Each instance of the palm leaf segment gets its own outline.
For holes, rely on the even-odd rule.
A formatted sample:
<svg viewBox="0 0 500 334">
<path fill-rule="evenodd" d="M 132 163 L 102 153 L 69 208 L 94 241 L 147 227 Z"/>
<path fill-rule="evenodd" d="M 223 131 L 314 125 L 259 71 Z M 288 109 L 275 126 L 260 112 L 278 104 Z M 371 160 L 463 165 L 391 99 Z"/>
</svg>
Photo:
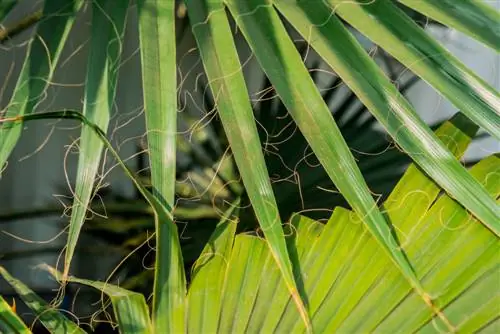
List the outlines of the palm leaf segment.
<svg viewBox="0 0 500 334">
<path fill-rule="evenodd" d="M 385 212 L 422 285 L 434 300 L 436 306 L 430 307 L 411 287 L 354 213 L 337 207 L 326 225 L 297 214 L 291 220 L 287 242 L 296 280 L 310 315 L 314 333 L 358 333 L 371 332 L 394 333 L 457 331 L 470 332 L 495 328 L 498 314 L 491 309 L 500 301 L 494 287 L 499 273 L 496 258 L 499 248 L 497 237 L 447 195 L 440 196 L 440 188 L 415 166 L 411 166 L 384 205 Z M 188 296 L 188 326 L 204 331 L 217 330 L 221 332 L 303 332 L 305 329 L 269 253 L 264 240 L 256 236 L 246 235 L 234 236 L 234 224 L 223 221 L 195 267 L 195 274 Z M 475 128 L 463 128 L 464 123 L 460 116 L 440 127 L 437 133 L 459 157 L 466 147 Z M 500 181 L 493 176 L 500 172 L 498 156 L 490 156 L 472 167 L 471 173 L 496 199 L 500 193 Z M 223 279 L 201 289 L 200 286 L 209 282 L 215 272 Z M 234 245 L 229 251 L 227 244 L 234 238 Z M 218 324 L 214 325 L 212 315 L 218 315 Z M 225 268 L 225 275 L 219 272 Z"/>
<path fill-rule="evenodd" d="M 494 156 L 477 165 L 470 176 L 460 165 L 436 138 L 401 98 L 335 16 L 324 16 L 325 12 L 312 12 L 304 6 L 282 1 L 276 2 L 279 11 L 304 35 L 303 25 L 312 29 L 316 39 L 309 39 L 333 68 L 348 78 L 364 102 L 395 139 L 435 181 L 480 219 L 479 223 L 447 195 L 438 196 L 440 189 L 430 181 L 410 176 L 386 203 L 384 219 L 375 206 L 349 152 L 313 84 L 305 79 L 294 86 L 288 85 L 295 70 L 304 72 L 303 65 L 271 3 L 264 1 L 226 1 L 239 27 L 297 123 L 333 179 L 366 224 L 361 224 L 356 215 L 338 208 L 327 227 L 310 222 L 301 227 L 303 218 L 295 218 L 290 226 L 294 226 L 285 245 L 280 225 L 265 220 L 277 209 L 268 182 L 253 190 L 253 204 L 260 203 L 262 192 L 267 196 L 269 207 L 259 219 L 261 225 L 271 224 L 272 229 L 266 229 L 267 246 L 261 238 L 240 235 L 234 239 L 232 230 L 220 225 L 218 236 L 225 236 L 222 250 L 217 247 L 217 234 L 204 255 L 210 260 L 197 271 L 188 294 L 188 320 L 206 313 L 193 311 L 198 299 L 202 309 L 217 312 L 218 321 L 205 326 L 203 320 L 200 328 L 239 331 L 256 329 L 299 330 L 303 325 L 318 331 L 337 329 L 341 331 L 388 330 L 477 330 L 496 325 L 496 315 L 490 306 L 498 302 L 493 295 L 496 269 L 494 257 L 498 250 L 497 238 L 492 232 L 499 234 L 496 178 L 498 158 Z M 204 64 L 213 80 L 223 78 L 223 83 L 211 81 L 212 91 L 219 93 L 217 84 L 224 88 L 218 101 L 225 126 L 232 131 L 235 139 L 253 136 L 256 130 L 246 118 L 252 118 L 234 47 L 226 50 L 221 41 L 231 36 L 222 1 L 205 1 L 204 5 L 188 2 L 200 15 L 199 26 L 207 23 L 210 30 L 198 30 L 197 40 L 205 56 Z M 391 51 L 403 62 L 420 59 L 433 59 L 428 52 L 446 55 L 446 63 L 422 62 L 416 71 L 495 137 L 499 137 L 498 94 L 420 32 L 414 45 L 398 44 L 403 49 Z M 328 8 L 338 9 L 339 15 L 354 26 L 363 18 L 376 17 L 380 9 L 389 8 L 411 34 L 413 27 L 388 1 L 367 2 L 350 11 L 339 9 L 345 2 L 330 0 Z M 214 298 L 205 300 L 206 292 L 195 294 L 196 283 L 220 256 L 229 263 L 215 272 L 225 277 L 217 281 L 221 288 L 213 290 Z M 252 145 L 238 149 L 240 173 L 244 170 L 245 148 L 260 160 L 259 176 L 266 174 L 254 140 Z M 144 192 L 158 212 L 164 213 L 164 223 L 170 224 L 169 210 L 155 198 Z M 387 38 L 403 40 L 388 20 L 381 20 Z M 178 252 L 176 231 L 169 231 L 160 242 L 173 241 L 173 254 Z M 7 113 L 11 120 L 19 120 L 32 111 L 14 109 Z M 2 150 L 2 160 L 6 159 L 19 133 L 14 131 L 7 147 Z M 267 55 L 268 50 L 287 53 L 282 63 Z M 274 28 L 277 37 L 272 44 L 261 36 Z M 342 39 L 341 50 L 332 44 L 333 36 Z M 335 260 L 326 260 L 318 268 L 319 256 L 332 256 Z M 255 185 L 250 176 L 243 180 L 248 189 Z M 404 206 L 406 200 L 417 195 L 410 208 Z M 354 59 L 359 73 L 348 71 Z M 441 68 L 447 73 L 435 81 L 435 75 Z M 238 116 L 239 123 L 231 125 L 230 116 Z M 345 174 L 355 179 L 355 183 L 346 182 Z M 66 258 L 66 275 L 72 255 Z M 311 124 L 326 131 L 312 131 Z M 30 94 L 20 91 L 22 101 Z M 72 228 L 79 232 L 80 225 L 73 223 Z M 234 151 L 236 141 L 229 139 Z M 59 42 L 51 50 L 57 53 Z M 322 250 L 332 243 L 328 253 Z M 212 2 L 217 10 L 209 11 Z M 320 137 L 328 133 L 336 136 Z M 114 79 L 107 82 L 113 87 Z M 337 160 L 339 152 L 345 153 Z M 263 277 L 271 280 L 265 284 Z M 415 208 L 415 216 L 409 214 Z M 411 185 L 418 185 L 405 191 Z"/>
<path fill-rule="evenodd" d="M 496 307 L 500 300 L 496 287 L 499 272 L 497 258 L 499 246 L 497 237 L 455 201 L 447 195 L 415 165 L 411 165 L 383 206 L 383 210 L 390 221 L 395 235 L 423 286 L 432 298 L 434 303 L 427 303 L 410 285 L 354 212 L 337 207 L 326 225 L 300 215 L 294 215 L 287 226 L 287 246 L 300 294 L 305 303 L 314 332 L 383 332 L 415 332 L 434 333 L 450 331 L 477 332 L 495 332 L 499 325 Z M 221 220 L 193 269 L 193 278 L 186 297 L 187 312 L 186 331 L 195 333 L 216 332 L 303 332 L 306 328 L 302 320 L 265 241 L 256 235 L 235 234 L 237 223 L 231 208 Z M 127 297 L 132 293 L 115 286 L 69 277 L 70 281 L 95 287 L 110 295 L 119 325 L 123 321 L 122 333 L 133 332 L 134 328 L 123 310 L 141 310 L 140 315 L 144 320 L 144 299 Z M 459 115 L 441 126 L 436 133 L 456 156 L 461 156 L 478 128 Z M 499 198 L 500 188 L 500 156 L 492 155 L 473 166 L 470 173 L 495 199 Z M 151 326 L 142 319 L 141 331 L 148 332 Z M 51 272 L 60 279 L 61 275 Z"/>
</svg>

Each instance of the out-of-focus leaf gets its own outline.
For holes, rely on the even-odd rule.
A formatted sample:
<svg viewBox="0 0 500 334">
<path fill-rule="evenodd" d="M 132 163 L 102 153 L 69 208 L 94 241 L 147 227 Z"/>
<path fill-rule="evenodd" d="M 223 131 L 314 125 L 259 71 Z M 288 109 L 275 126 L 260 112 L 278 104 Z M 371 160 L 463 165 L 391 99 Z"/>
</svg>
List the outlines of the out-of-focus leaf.
<svg viewBox="0 0 500 334">
<path fill-rule="evenodd" d="M 0 120 L 0 123 L 27 121 L 45 119 L 72 119 L 80 121 L 85 126 L 92 130 L 93 134 L 100 140 L 102 144 L 116 160 L 118 164 L 124 171 L 147 201 L 149 205 L 153 208 L 155 223 L 173 221 L 172 210 L 167 204 L 160 201 L 141 183 L 139 178 L 129 169 L 108 140 L 104 131 L 99 128 L 96 124 L 92 122 L 81 113 L 76 111 L 67 110 L 65 111 L 40 113 L 10 118 Z M 172 240 L 175 244 L 171 247 L 180 253 L 175 255 L 179 258 L 179 261 L 182 265 L 182 256 L 180 252 L 180 248 L 177 227 L 173 224 L 164 224 L 169 228 L 168 233 L 173 235 Z M 65 281 L 64 272 L 60 280 Z"/>
<path fill-rule="evenodd" d="M 39 22 L 35 37 L 29 42 L 21 71 L 16 83 L 12 97 L 5 110 L 0 112 L 3 117 L 13 117 L 32 113 L 40 101 L 45 97 L 47 86 L 52 80 L 53 75 L 58 63 L 64 46 L 79 10 L 83 2 L 82 0 L 47 0 L 44 5 L 43 12 L 43 19 Z M 22 129 L 21 123 L 0 126 L 0 178 L 4 169 L 4 165 L 20 136 Z"/>
<path fill-rule="evenodd" d="M 4 1 L 0 2 L 0 23 L 2 22 L 4 18 L 8 15 L 11 9 L 16 5 L 17 1 L 18 0 L 2 0 Z M 0 31 L 2 29 L 1 25 L 0 27 Z"/>
</svg>

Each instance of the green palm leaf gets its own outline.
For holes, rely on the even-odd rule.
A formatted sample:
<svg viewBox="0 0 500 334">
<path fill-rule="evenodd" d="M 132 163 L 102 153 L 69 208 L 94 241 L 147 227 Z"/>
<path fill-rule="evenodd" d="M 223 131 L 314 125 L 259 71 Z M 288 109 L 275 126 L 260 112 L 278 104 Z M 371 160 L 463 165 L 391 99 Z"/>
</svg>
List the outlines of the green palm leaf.
<svg viewBox="0 0 500 334">
<path fill-rule="evenodd" d="M 71 333 L 84 334 L 85 332 L 81 329 L 72 321 L 67 318 L 64 314 L 60 312 L 54 307 L 47 304 L 42 298 L 38 296 L 29 288 L 20 281 L 11 276 L 3 267 L 0 267 L 0 274 L 16 292 L 30 309 L 34 311 L 40 321 L 51 333 L 62 334 Z"/>
<path fill-rule="evenodd" d="M 212 331 L 231 332 L 387 332 L 498 331 L 498 313 L 491 310 L 500 300 L 497 290 L 499 237 L 500 158 L 494 154 L 466 171 L 455 158 L 462 154 L 478 126 L 500 139 L 499 94 L 452 56 L 390 1 L 318 1 L 313 8 L 308 1 L 228 0 L 187 1 L 188 11 L 209 84 L 242 179 L 266 239 L 249 234 L 235 235 L 236 227 L 227 211 L 194 269 L 193 280 L 187 292 L 177 227 L 173 223 L 175 178 L 176 84 L 175 76 L 174 3 L 157 0 L 140 0 L 138 6 L 143 85 L 153 190 L 152 194 L 127 167 L 105 137 L 115 94 L 128 1 L 93 0 L 93 18 L 83 114 L 75 111 L 32 113 L 43 97 L 76 14 L 82 1 L 47 0 L 38 30 L 41 43 L 31 41 L 11 100 L 0 121 L 0 170 L 17 142 L 23 121 L 52 118 L 73 118 L 83 123 L 77 181 L 62 280 L 66 283 L 78 237 L 89 205 L 103 148 L 107 148 L 152 207 L 157 235 L 156 273 L 151 327 L 160 332 Z M 355 211 L 337 208 L 326 225 L 295 214 L 284 233 L 259 141 L 259 137 L 226 12 L 228 8 L 260 64 L 328 175 Z M 416 161 L 380 209 L 373 199 L 349 149 L 283 24 L 278 10 L 358 96 L 400 146 Z M 441 127 L 434 136 L 341 23 L 337 15 L 364 34 L 436 88 L 476 124 L 470 124 L 461 114 Z M 446 0 L 437 5 L 427 0 L 415 5 L 409 0 L 400 2 L 467 33 L 498 50 L 498 29 L 481 25 L 494 23 L 499 13 L 467 0 L 458 5 Z M 110 293 L 123 332 L 152 331 L 143 297 L 103 283 L 78 280 Z M 1 273 L 16 290 L 49 328 L 77 326 L 45 304 L 2 268 Z M 131 310 L 118 311 L 122 295 L 134 299 L 142 327 L 127 327 L 134 320 Z M 212 170 L 197 180 L 202 186 L 213 174 Z M 473 23 L 471 17 L 485 16 Z"/>
<path fill-rule="evenodd" d="M 426 332 L 495 330 L 499 324 L 494 321 L 499 315 L 488 306 L 495 306 L 500 298 L 495 289 L 499 272 L 497 257 L 499 249 L 498 237 L 482 225 L 458 203 L 447 195 L 439 196 L 439 187 L 416 166 L 411 166 L 384 205 L 385 212 L 397 237 L 399 247 L 403 248 L 411 265 L 423 287 L 433 299 L 422 299 L 422 295 L 415 290 L 384 249 L 355 213 L 338 207 L 326 225 L 298 215 L 291 219 L 287 245 L 299 292 L 306 305 L 313 332 Z M 217 227 L 194 269 L 193 279 L 187 294 L 187 327 L 200 332 L 303 332 L 308 325 L 303 321 L 281 273 L 265 240 L 249 234 L 234 235 L 236 225 L 230 219 L 231 209 L 225 215 Z M 439 128 L 436 135 L 459 157 L 478 129 L 464 117 L 459 115 Z M 500 156 L 492 155 L 471 168 L 471 175 L 482 184 L 493 198 L 500 196 L 500 160 Z M 52 117 L 79 118 L 96 132 L 113 154 L 117 156 L 101 131 L 80 114 L 68 112 L 25 116 L 24 120 Z M 79 280 L 79 282 L 103 289 L 107 284 Z M 156 200 L 137 182 L 138 187 L 154 205 Z M 135 333 L 135 328 L 121 327 L 122 333 Z M 111 285 L 114 292 L 127 293 Z M 128 174 L 132 177 L 125 165 L 121 162 Z"/>
<path fill-rule="evenodd" d="M 198 260 L 193 267 L 193 280 L 187 298 L 187 302 L 189 306 L 189 311 L 187 321 L 187 326 L 188 332 L 197 333 L 207 332 L 208 333 L 217 332 L 218 322 L 220 315 L 221 291 L 223 287 L 224 278 L 227 268 L 227 264 L 231 251 L 236 230 L 236 221 L 231 220 L 231 215 L 235 213 L 235 208 L 240 201 L 237 201 L 226 211 L 207 244 L 203 250 Z M 203 276 L 206 279 L 195 279 L 199 276 Z"/>
<path fill-rule="evenodd" d="M 347 145 L 314 83 L 309 77 L 300 57 L 278 16 L 272 7 L 265 6 L 265 1 L 232 1 L 228 3 L 230 10 L 264 70 L 281 98 L 321 163 L 342 194 L 367 225 L 369 230 L 388 252 L 396 264 L 412 284 L 420 293 L 425 294 L 411 267 L 407 262 L 404 255 L 399 248 L 395 247 L 396 243 L 384 218 L 379 211 L 375 202 L 372 197 Z M 293 77 L 297 75 L 309 80 L 294 81 Z M 275 56 L 270 57 L 269 52 Z"/>
<path fill-rule="evenodd" d="M 410 165 L 404 175 L 388 197 L 384 204 L 384 208 L 387 213 L 390 220 L 401 222 L 395 232 L 398 236 L 398 240 L 402 243 L 405 243 L 406 235 L 410 229 L 419 223 L 421 212 L 427 211 L 441 192 L 441 188 L 435 183 L 430 182 L 426 175 L 418 171 L 419 168 L 415 165 Z M 437 129 L 436 135 L 453 154 L 456 158 L 462 156 L 477 131 L 477 126 L 470 122 L 461 113 L 457 115 Z M 409 201 L 413 205 L 406 205 Z"/>
<path fill-rule="evenodd" d="M 6 302 L 4 298 L 0 295 L 0 331 L 7 333 L 9 332 L 23 334 L 27 334 L 31 333 L 31 332 L 22 321 L 10 305 Z"/>
<path fill-rule="evenodd" d="M 112 284 L 87 280 L 69 276 L 67 281 L 89 286 L 101 291 L 106 294 L 110 298 L 113 308 L 116 320 L 121 332 L 126 333 L 153 333 L 149 315 L 149 310 L 143 295 L 124 289 Z M 47 265 L 42 265 L 40 268 L 47 271 L 59 281 L 63 278 L 62 274 L 53 268 Z"/>
<path fill-rule="evenodd" d="M 345 3 L 341 0 L 329 0 L 330 6 L 337 14 L 405 65 L 412 71 L 425 80 L 435 88 L 466 115 L 493 136 L 500 140 L 500 98 L 499 93 L 471 71 L 407 16 L 404 12 L 389 1 L 385 0 L 361 4 L 355 2 Z M 483 6 L 469 3 L 469 16 L 482 16 Z M 488 10 L 491 12 L 497 14 L 495 10 Z"/>
<path fill-rule="evenodd" d="M 29 42 L 26 56 L 23 60 L 23 65 L 12 96 L 5 111 L 0 112 L 3 117 L 14 117 L 32 113 L 38 104 L 45 96 L 48 84 L 51 82 L 65 43 L 83 1 L 79 0 L 47 0 L 44 4 L 43 13 L 44 17 L 38 25 L 35 37 Z M 0 148 L 0 177 L 4 169 L 4 165 L 20 136 L 23 124 L 19 123 L 1 127 Z"/>
<path fill-rule="evenodd" d="M 500 50 L 500 27 L 498 23 L 500 20 L 500 14 L 494 10 L 487 4 L 480 1 L 468 0 L 459 1 L 451 0 L 434 1 L 432 0 L 398 0 L 403 4 L 435 20 L 460 31 L 478 40 L 492 48 L 498 51 Z"/>
<path fill-rule="evenodd" d="M 113 107 L 121 55 L 124 30 L 128 5 L 128 1 L 97 0 L 92 2 L 92 34 L 88 59 L 83 114 L 101 129 L 106 132 Z M 65 257 L 64 277 L 68 275 L 70 268 L 71 262 L 81 229 L 86 217 L 88 207 L 92 193 L 95 178 L 101 159 L 101 154 L 103 147 L 102 141 L 92 133 L 92 129 L 83 126 L 79 146 L 80 150 L 76 182 Z"/>
<path fill-rule="evenodd" d="M 147 1 L 142 0 L 138 5 L 141 60 L 142 68 L 144 103 L 151 174 L 151 184 L 153 188 L 153 195 L 170 207 L 174 208 L 175 178 L 176 169 L 177 87 L 176 74 L 175 2 L 159 0 Z M 156 231 L 156 266 L 153 297 L 153 306 L 154 324 L 157 332 L 182 332 L 184 328 L 184 309 L 185 281 L 184 272 L 181 268 L 183 261 L 177 248 L 177 234 L 170 233 L 173 224 L 172 220 L 165 221 L 157 220 Z"/>
<path fill-rule="evenodd" d="M 278 209 L 269 179 L 247 91 L 240 64 L 232 38 L 228 20 L 224 11 L 224 5 L 222 1 L 207 0 L 203 2 L 197 1 L 187 1 L 194 34 L 199 47 L 212 92 L 218 106 L 218 111 L 222 121 L 246 190 L 254 208 L 256 215 L 274 257 L 285 279 L 285 283 L 294 299 L 302 317 L 307 323 L 308 319 L 293 279 L 291 263 L 289 261 Z"/>
<path fill-rule="evenodd" d="M 417 224 L 413 224 L 401 244 L 424 287 L 435 298 L 436 306 L 429 305 L 414 291 L 375 239 L 352 212 L 337 208 L 326 226 L 301 216 L 294 216 L 291 222 L 294 232 L 287 240 L 298 285 L 311 317 L 314 332 L 322 333 L 397 332 L 407 333 L 422 330 L 426 332 L 457 331 L 467 328 L 478 330 L 496 318 L 499 314 L 486 307 L 498 301 L 498 293 L 492 293 L 498 273 L 498 265 L 494 254 L 498 252 L 498 239 L 457 203 L 445 194 L 433 204 L 432 197 L 426 208 L 411 213 Z M 237 235 L 231 254 L 223 257 L 229 260 L 221 296 L 222 302 L 219 312 L 220 316 L 218 332 L 301 332 L 304 328 L 285 288 L 263 240 L 249 235 Z M 414 165 L 407 172 L 398 185 L 394 197 L 386 202 L 386 209 L 396 231 L 400 233 L 405 229 L 406 219 L 399 211 L 408 212 L 408 207 L 394 203 L 395 198 L 412 202 L 414 193 L 421 198 L 431 196 L 437 186 Z M 470 173 L 495 197 L 500 193 L 500 182 L 493 175 L 499 172 L 499 157 L 491 156 L 474 167 Z M 470 139 L 471 128 L 463 132 L 452 123 L 461 124 L 460 118 L 446 124 L 438 131 L 438 136 L 449 138 L 449 145 L 458 147 L 455 151 L 459 156 Z M 199 271 L 192 284 L 208 279 L 209 272 Z M 216 247 L 212 253 L 228 254 Z M 199 303 L 207 303 L 213 299 L 208 299 Z M 219 231 L 214 237 L 225 234 Z"/>
<path fill-rule="evenodd" d="M 475 182 L 466 171 L 440 143 L 430 130 L 392 84 L 385 77 L 383 73 L 348 32 L 336 17 L 330 15 L 326 6 L 322 10 L 318 10 L 319 3 L 315 8 L 307 5 L 300 7 L 284 1 L 277 1 L 278 7 L 303 36 L 306 40 L 311 38 L 311 44 L 332 68 L 337 71 L 344 80 L 359 97 L 400 146 L 406 152 L 439 184 L 454 197 L 460 201 L 498 235 L 500 235 L 500 224 L 498 220 L 498 209 L 483 188 Z M 455 176 L 459 178 L 462 182 L 456 182 Z M 488 123 L 496 123 L 490 119 Z M 385 12 L 384 19 L 389 15 Z M 358 70 L 352 71 L 355 66 Z"/>
</svg>

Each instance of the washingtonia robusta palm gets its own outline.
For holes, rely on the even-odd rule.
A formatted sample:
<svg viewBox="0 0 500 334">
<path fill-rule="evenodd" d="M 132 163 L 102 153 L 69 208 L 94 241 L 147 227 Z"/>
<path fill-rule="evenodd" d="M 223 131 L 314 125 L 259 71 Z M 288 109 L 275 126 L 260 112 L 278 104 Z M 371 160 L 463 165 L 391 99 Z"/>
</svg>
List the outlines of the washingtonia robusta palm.
<svg viewBox="0 0 500 334">
<path fill-rule="evenodd" d="M 178 332 L 203 330 L 242 331 L 249 328 L 294 330 L 384 330 L 405 327 L 411 332 L 418 330 L 492 330 L 497 315 L 482 312 L 496 301 L 487 291 L 492 287 L 495 247 L 499 232 L 496 183 L 490 183 L 487 176 L 495 173 L 499 163 L 494 155 L 469 173 L 457 159 L 478 125 L 495 138 L 500 138 L 497 92 L 447 52 L 392 1 L 316 1 L 313 7 L 309 1 L 266 0 L 184 1 L 218 114 L 247 196 L 265 241 L 245 235 L 236 236 L 229 210 L 204 250 L 188 292 L 174 208 L 177 99 L 174 2 L 147 0 L 137 2 L 138 21 L 144 103 L 152 186 L 147 190 L 121 160 L 117 159 L 153 210 L 156 248 L 152 309 L 150 314 L 143 296 L 113 286 L 70 277 L 70 266 L 92 193 L 93 183 L 103 148 L 118 158 L 106 137 L 117 81 L 117 70 L 121 55 L 119 42 L 123 40 L 129 2 L 93 1 L 91 33 L 83 111 L 32 113 L 38 99 L 47 88 L 82 1 L 46 0 L 36 37 L 31 43 L 12 98 L 1 118 L 0 164 L 5 162 L 20 135 L 23 121 L 63 117 L 83 122 L 76 190 L 62 274 L 49 270 L 63 284 L 71 280 L 103 290 L 111 298 L 122 332 L 129 332 L 140 326 L 143 331 Z M 265 158 L 258 129 L 235 45 L 231 22 L 237 26 L 286 109 L 326 173 L 355 214 L 337 209 L 327 227 L 310 222 L 294 228 L 299 234 L 286 239 L 282 224 L 283 199 L 275 195 Z M 344 118 L 332 114 L 307 70 L 284 22 L 293 27 L 356 95 L 402 150 L 423 170 L 412 169 L 381 208 L 377 204 L 339 126 Z M 353 36 L 347 25 L 358 30 L 439 91 L 474 123 L 459 116 L 434 134 Z M 482 3 L 469 1 L 400 0 L 406 6 L 469 35 L 498 52 L 500 33 L 496 27 L 500 14 Z M 42 322 L 51 329 L 59 325 L 75 327 L 54 310 L 44 311 L 26 299 L 33 293 L 2 269 L 2 274 L 37 312 L 43 313 Z M 334 254 L 339 261 L 328 261 L 316 270 L 308 259 L 309 252 L 319 246 L 315 254 Z M 456 252 L 465 234 L 452 232 L 462 227 L 475 236 L 465 252 Z M 426 194 L 411 207 L 404 209 L 404 200 L 416 193 Z M 1 300 L 8 324 L 23 327 Z M 260 277 L 249 273 L 263 273 L 276 284 L 261 284 Z M 332 307 L 322 308 L 322 301 L 344 313 L 331 316 Z M 304 175 L 297 184 L 320 182 Z M 364 275 L 343 268 L 370 268 Z M 332 282 L 355 288 L 332 290 Z M 330 268 L 329 275 L 319 275 L 313 271 Z M 340 245 L 336 252 L 325 252 L 329 245 Z M 473 270 L 454 266 L 466 261 Z M 222 289 L 207 290 L 207 282 Z M 411 319 L 399 316 L 410 309 Z M 383 299 L 388 308 L 376 309 Z M 278 292 L 275 299 L 269 300 L 270 292 Z M 443 209 L 453 218 L 443 219 Z M 310 277 L 326 277 L 326 283 Z M 322 289 L 315 289 L 316 282 L 322 282 Z M 444 239 L 434 244 L 436 234 Z M 211 302 L 221 307 L 205 307 Z M 320 290 L 328 295 L 314 294 Z"/>
</svg>

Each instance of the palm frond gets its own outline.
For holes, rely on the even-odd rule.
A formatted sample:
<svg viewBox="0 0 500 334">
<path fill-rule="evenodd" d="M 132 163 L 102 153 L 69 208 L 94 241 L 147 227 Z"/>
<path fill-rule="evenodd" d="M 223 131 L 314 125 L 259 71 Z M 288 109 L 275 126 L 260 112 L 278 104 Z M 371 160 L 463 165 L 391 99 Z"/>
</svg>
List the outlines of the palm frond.
<svg viewBox="0 0 500 334">
<path fill-rule="evenodd" d="M 383 206 L 383 210 L 398 241 L 397 247 L 403 248 L 408 260 L 433 302 L 422 297 L 394 265 L 389 256 L 354 212 L 337 207 L 326 225 L 300 215 L 294 215 L 287 225 L 287 245 L 297 286 L 311 318 L 312 331 L 317 332 L 421 332 L 438 333 L 445 331 L 458 332 L 496 331 L 498 314 L 492 311 L 500 297 L 496 290 L 498 271 L 498 238 L 457 202 L 446 194 L 416 165 L 411 165 Z M 193 268 L 193 278 L 186 297 L 187 307 L 186 329 L 195 332 L 291 332 L 304 331 L 306 327 L 268 247 L 266 241 L 256 235 L 244 234 L 235 235 L 236 227 L 235 213 L 232 208 L 224 215 Z M 441 126 L 437 133 L 458 157 L 462 154 L 477 128 L 461 115 Z M 471 175 L 480 182 L 495 200 L 500 196 L 500 178 L 494 176 L 500 173 L 500 157 L 492 154 L 471 168 Z M 131 293 L 113 285 L 70 278 L 75 282 L 93 286 L 110 294 L 115 308 L 120 304 L 113 296 L 122 298 Z M 119 327 L 123 333 L 135 333 L 137 327 Z M 132 307 L 137 304 L 131 299 L 125 297 L 123 307 Z M 10 282 L 12 278 L 3 270 L 3 274 Z M 127 314 L 117 313 L 118 321 Z M 144 318 L 141 323 L 148 324 Z"/>
</svg>

